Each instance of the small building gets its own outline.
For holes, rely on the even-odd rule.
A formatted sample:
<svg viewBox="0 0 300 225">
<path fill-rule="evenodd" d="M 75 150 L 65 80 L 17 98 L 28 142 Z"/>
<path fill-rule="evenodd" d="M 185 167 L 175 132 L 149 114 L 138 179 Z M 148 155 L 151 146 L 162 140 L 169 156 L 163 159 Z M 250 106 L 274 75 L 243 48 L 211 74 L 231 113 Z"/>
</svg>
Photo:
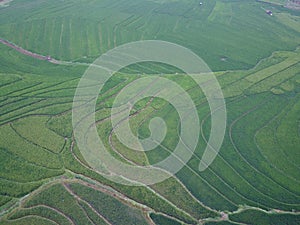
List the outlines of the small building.
<svg viewBox="0 0 300 225">
<path fill-rule="evenodd" d="M 266 10 L 266 13 L 271 16 L 273 15 L 272 11 L 270 10 Z"/>
</svg>

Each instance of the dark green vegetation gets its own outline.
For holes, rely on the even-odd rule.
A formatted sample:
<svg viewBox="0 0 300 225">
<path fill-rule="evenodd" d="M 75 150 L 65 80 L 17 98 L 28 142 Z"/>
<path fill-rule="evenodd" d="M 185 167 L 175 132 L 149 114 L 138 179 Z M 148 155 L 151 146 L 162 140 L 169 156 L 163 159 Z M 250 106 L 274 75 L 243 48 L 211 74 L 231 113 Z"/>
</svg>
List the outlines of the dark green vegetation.
<svg viewBox="0 0 300 225">
<path fill-rule="evenodd" d="M 151 218 L 155 224 L 160 225 L 181 225 L 181 223 L 179 223 L 179 222 L 164 216 L 163 215 L 151 214 L 151 216 L 150 214 Z"/>
<path fill-rule="evenodd" d="M 38 0 L 33 3 L 27 0 L 15 0 L 6 8 L 0 8 L 0 37 L 9 40 L 31 51 L 74 63 L 67 65 L 58 65 L 32 58 L 0 44 L 0 224 L 148 224 L 150 220 L 163 225 L 181 223 L 194 224 L 203 223 L 211 225 L 250 224 L 269 225 L 276 224 L 299 224 L 300 198 L 300 49 L 295 49 L 300 43 L 300 19 L 298 12 L 254 1 L 207 1 L 200 7 L 198 1 L 95 1 L 87 0 L 50 2 Z M 184 45 L 198 54 L 215 70 L 220 70 L 216 75 L 222 87 L 227 103 L 228 121 L 225 139 L 218 157 L 205 172 L 199 172 L 198 168 L 210 131 L 210 112 L 204 95 L 188 77 L 171 67 L 150 63 L 134 65 L 113 76 L 99 94 L 96 117 L 98 132 L 106 147 L 119 159 L 132 164 L 147 165 L 160 161 L 171 153 L 178 141 L 178 114 L 170 104 L 159 99 L 144 99 L 136 104 L 130 120 L 133 133 L 143 138 L 149 135 L 148 123 L 151 119 L 158 116 L 164 119 L 169 129 L 165 140 L 155 149 L 146 153 L 132 151 L 119 142 L 108 119 L 115 95 L 126 85 L 142 76 L 159 74 L 180 84 L 190 95 L 196 104 L 201 122 L 201 135 L 195 154 L 185 167 L 174 177 L 149 187 L 131 187 L 113 183 L 89 168 L 81 154 L 72 135 L 72 103 L 75 90 L 80 78 L 87 67 L 75 62 L 90 62 L 104 52 L 122 43 L 146 39 L 162 39 Z M 274 17 L 268 16 L 262 8 L 268 7 L 274 11 Z"/>
<path fill-rule="evenodd" d="M 300 222 L 300 218 L 295 216 L 295 215 L 280 213 L 282 214 L 267 213 L 261 212 L 263 211 L 251 210 L 247 210 L 241 213 L 231 215 L 230 217 L 233 221 L 256 225 L 275 225 L 279 224 L 294 225 L 298 225 Z"/>
<path fill-rule="evenodd" d="M 146 220 L 143 216 L 143 212 L 124 204 L 120 201 L 101 191 L 90 188 L 78 183 L 62 182 L 64 183 L 55 184 L 44 189 L 43 192 L 37 193 L 28 200 L 23 203 L 20 209 L 9 216 L 10 223 L 12 224 L 16 221 L 23 221 L 23 218 L 28 216 L 34 218 L 39 222 L 40 217 L 45 218 L 50 221 L 59 224 L 70 224 L 70 222 L 76 224 L 123 224 L 147 224 Z"/>
</svg>

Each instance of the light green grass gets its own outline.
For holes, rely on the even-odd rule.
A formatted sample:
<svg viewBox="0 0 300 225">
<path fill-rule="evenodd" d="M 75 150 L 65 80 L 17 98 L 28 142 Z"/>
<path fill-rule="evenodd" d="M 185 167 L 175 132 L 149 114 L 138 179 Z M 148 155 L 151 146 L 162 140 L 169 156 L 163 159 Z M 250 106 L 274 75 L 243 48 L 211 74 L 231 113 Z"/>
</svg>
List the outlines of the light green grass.
<svg viewBox="0 0 300 225">
<path fill-rule="evenodd" d="M 12 2 L 12 7 L 6 7 L 0 18 L 0 36 L 9 40 L 29 50 L 61 59 L 83 61 L 91 61 L 101 54 L 116 46 L 133 41 L 152 39 L 159 39 L 177 43 L 189 48 L 201 56 L 215 70 L 237 69 L 248 68 L 255 65 L 259 59 L 266 57 L 276 50 L 290 49 L 295 48 L 299 41 L 299 31 L 286 27 L 286 21 L 276 19 L 267 15 L 262 9 L 265 3 L 241 1 L 237 2 L 221 1 L 206 1 L 201 7 L 198 1 L 165 1 L 161 2 L 151 1 L 137 1 L 132 0 L 125 2 L 111 1 L 91 2 L 73 2 L 69 0 L 55 5 L 41 1 L 33 6 L 22 0 Z M 271 43 L 269 40 L 269 33 L 277 35 Z M 228 59 L 224 62 L 220 58 Z M 19 3 L 23 7 L 18 7 Z M 279 7 L 275 9 L 281 11 Z M 251 27 L 251 31 L 246 27 Z"/>
<path fill-rule="evenodd" d="M 290 28 L 298 32 L 300 32 L 299 24 L 300 20 L 299 16 L 294 16 L 288 13 L 280 13 L 275 16 L 278 17 L 279 21 Z"/>
<path fill-rule="evenodd" d="M 13 124 L 13 126 L 19 134 L 27 140 L 49 150 L 54 151 L 52 152 L 57 153 L 61 151 L 65 143 L 64 138 L 58 135 L 52 131 L 48 129 L 47 130 L 46 124 L 49 119 L 48 117 L 29 117 L 18 121 Z"/>
<path fill-rule="evenodd" d="M 42 166 L 48 168 L 53 168 L 57 169 L 62 167 L 62 165 L 58 155 L 34 145 L 34 144 L 28 142 L 21 137 L 16 133 L 14 131 L 9 125 L 1 126 L 0 131 L 1 134 L 0 137 L 1 148 L 6 149 L 12 153 L 25 160 L 34 164 Z"/>
</svg>

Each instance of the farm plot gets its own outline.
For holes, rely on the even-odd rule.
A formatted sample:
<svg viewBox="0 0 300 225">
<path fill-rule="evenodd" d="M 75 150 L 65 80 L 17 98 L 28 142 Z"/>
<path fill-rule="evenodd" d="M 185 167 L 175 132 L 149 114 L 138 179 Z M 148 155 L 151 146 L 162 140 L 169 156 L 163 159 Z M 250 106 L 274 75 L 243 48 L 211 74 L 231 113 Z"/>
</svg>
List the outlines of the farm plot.
<svg viewBox="0 0 300 225">
<path fill-rule="evenodd" d="M 74 91 L 78 78 L 71 78 L 54 82 L 48 77 L 46 81 L 42 76 L 32 76 L 37 83 L 42 82 L 41 86 L 29 87 L 28 91 L 18 90 L 16 86 L 12 89 L 15 94 L 2 102 L 4 109 L 9 110 L 19 106 L 21 111 L 11 110 L 11 114 L 1 116 L 4 122 L 11 120 L 11 124 L 2 125 L 1 129 L 4 133 L 2 144 L 5 149 L 9 149 L 15 156 L 29 161 L 29 165 L 24 165 L 25 171 L 33 170 L 32 176 L 20 175 L 16 170 L 12 170 L 8 177 L 14 177 L 19 182 L 35 181 L 33 183 L 15 184 L 10 188 L 6 185 L 12 185 L 7 181 L 2 181 L 2 185 L 7 191 L 6 195 L 15 197 L 23 195 L 35 189 L 49 178 L 56 177 L 65 173 L 62 167 L 109 185 L 120 192 L 141 203 L 182 221 L 191 221 L 209 217 L 217 218 L 218 214 L 214 210 L 234 210 L 244 204 L 265 209 L 276 208 L 286 210 L 299 209 L 298 201 L 297 161 L 284 168 L 284 163 L 275 161 L 287 150 L 282 147 L 282 152 L 269 153 L 270 135 L 265 135 L 269 126 L 274 127 L 272 121 L 278 123 L 288 116 L 288 121 L 297 120 L 298 101 L 296 71 L 286 77 L 285 69 L 287 60 L 294 62 L 290 57 L 298 58 L 296 53 L 286 53 L 275 54 L 276 59 L 271 58 L 262 62 L 256 68 L 249 71 L 220 72 L 218 76 L 224 89 L 232 87 L 238 78 L 251 80 L 251 85 L 243 91 L 249 96 L 243 96 L 242 92 L 234 98 L 228 98 L 228 119 L 229 125 L 224 144 L 218 157 L 209 169 L 203 173 L 199 173 L 197 167 L 210 131 L 209 110 L 201 92 L 196 90 L 194 84 L 184 76 L 165 75 L 187 89 L 196 103 L 203 130 L 199 145 L 191 161 L 176 175 L 176 179 L 169 180 L 146 189 L 142 188 L 129 188 L 111 183 L 95 173 L 88 168 L 78 150 L 71 142 L 71 104 L 62 103 L 68 101 L 69 91 Z M 133 112 L 134 116 L 130 119 L 131 127 L 135 133 L 141 137 L 149 136 L 148 121 L 157 116 L 165 118 L 170 132 L 162 144 L 155 150 L 146 154 L 142 158 L 126 149 L 113 134 L 111 125 L 107 120 L 114 97 L 125 85 L 139 77 L 135 75 L 117 74 L 107 85 L 99 97 L 96 114 L 100 137 L 102 137 L 106 146 L 122 160 L 130 160 L 135 163 L 147 164 L 156 162 L 171 152 L 179 135 L 177 129 L 178 124 L 177 115 L 170 105 L 163 101 L 146 99 L 138 103 Z M 271 74 L 267 76 L 273 87 L 279 87 L 283 84 L 275 79 L 284 77 L 284 82 L 289 81 L 294 88 L 285 91 L 280 95 L 274 95 L 268 86 L 264 89 L 265 93 L 261 90 L 251 88 L 262 81 L 257 74 L 265 74 L 261 71 L 272 71 L 270 67 L 283 65 L 283 71 L 276 76 Z M 52 220 L 53 210 L 44 206 L 38 206 L 33 208 L 17 210 L 15 216 L 20 218 L 11 222 L 25 221 L 30 220 L 44 221 Z M 100 224 L 106 222 L 85 203 L 81 203 L 67 213 L 75 220 L 77 210 L 81 210 L 84 215 L 89 215 L 90 220 L 99 220 Z M 36 103 L 26 102 L 26 98 L 33 96 L 47 100 L 47 104 L 36 107 Z M 273 141 L 283 140 L 285 127 L 290 125 L 281 124 Z M 56 219 L 64 224 L 69 219 L 58 213 Z M 295 141 L 290 141 L 289 151 L 296 150 L 296 145 L 290 145 L 297 140 L 297 135 L 292 137 Z M 26 133 L 30 124 L 34 125 L 37 133 Z M 292 63 L 288 70 L 295 71 L 297 64 Z M 10 91 L 5 84 L 3 91 L 3 96 Z M 26 105 L 27 116 L 23 118 L 22 113 Z M 35 112 L 39 112 L 42 116 L 29 116 Z M 179 193 L 183 198 L 181 202 L 175 196 Z M 286 98 L 294 98 L 289 105 Z M 249 120 L 257 122 L 249 126 Z M 28 148 L 27 152 L 16 150 Z M 42 137 L 36 138 L 37 134 L 42 134 Z M 51 104 L 55 104 L 56 111 Z M 273 158 L 268 158 L 271 153 Z M 10 165 L 14 165 L 11 160 Z M 289 175 L 285 176 L 286 171 Z M 258 78 L 253 80 L 254 76 Z"/>
<path fill-rule="evenodd" d="M 283 223 L 298 224 L 300 207 L 299 156 L 300 137 L 299 132 L 299 95 L 300 87 L 299 48 L 295 50 L 273 52 L 280 49 L 294 49 L 299 43 L 299 32 L 296 25 L 299 17 L 297 13 L 285 15 L 280 7 L 272 6 L 277 14 L 270 18 L 261 8 L 265 4 L 257 2 L 208 1 L 201 7 L 190 1 L 103 1 L 97 3 L 92 1 L 64 1 L 60 4 L 54 5 L 46 1 L 38 1 L 35 6 L 24 0 L 13 1 L 0 15 L 0 36 L 31 51 L 69 61 L 67 65 L 57 65 L 31 58 L 5 46 L 0 46 L 0 203 L 0 224 L 152 224 L 200 224 L 277 224 Z M 150 136 L 149 123 L 155 117 L 163 118 L 168 128 L 168 132 L 164 140 L 153 151 L 137 153 L 126 147 L 117 137 L 110 121 L 110 110 L 116 96 L 126 85 L 139 78 L 155 75 L 159 75 L 174 81 L 186 90 L 196 104 L 201 126 L 198 146 L 189 162 L 172 178 L 151 186 L 131 187 L 114 183 L 92 169 L 82 156 L 73 136 L 72 119 L 72 105 L 77 83 L 87 67 L 83 62 L 90 62 L 104 52 L 125 42 L 146 39 L 161 39 L 181 44 L 191 49 L 205 59 L 214 70 L 222 70 L 216 74 L 226 98 L 228 119 L 224 142 L 213 164 L 204 172 L 199 171 L 199 163 L 210 135 L 211 123 L 211 114 L 203 92 L 196 87 L 195 83 L 179 70 L 162 64 L 142 63 L 128 67 L 113 76 L 100 92 L 96 107 L 96 124 L 99 135 L 108 151 L 120 161 L 133 165 L 150 165 L 160 161 L 171 154 L 180 137 L 180 122 L 178 114 L 172 105 L 159 98 L 145 98 L 134 105 L 129 119 L 132 132 L 141 139 Z M 271 34 L 275 41 L 268 41 Z M 103 207 L 104 201 L 109 207 Z"/>
<path fill-rule="evenodd" d="M 108 1 L 95 2 L 91 1 L 83 2 L 76 2 L 68 0 L 55 5 L 40 0 L 34 5 L 25 1 L 14 1 L 11 6 L 1 10 L 0 21 L 4 21 L 0 25 L 1 38 L 6 39 L 28 50 L 44 55 L 49 55 L 57 59 L 72 61 L 91 62 L 106 51 L 122 44 L 134 41 L 156 39 L 173 42 L 182 45 L 191 49 L 203 58 L 213 70 L 240 69 L 252 68 L 261 58 L 266 57 L 276 50 L 293 49 L 299 44 L 299 32 L 296 28 L 299 15 L 290 16 L 280 7 L 274 5 L 272 9 L 280 14 L 275 18 L 268 16 L 264 11 L 265 4 L 260 2 L 249 2 L 245 1 L 233 2 L 220 0 L 216 1 L 206 1 L 201 7 L 197 1 L 186 1 L 182 2 L 174 1 L 137 1 L 131 0 L 126 2 Z M 269 34 L 273 35 L 272 42 L 269 41 Z"/>
</svg>

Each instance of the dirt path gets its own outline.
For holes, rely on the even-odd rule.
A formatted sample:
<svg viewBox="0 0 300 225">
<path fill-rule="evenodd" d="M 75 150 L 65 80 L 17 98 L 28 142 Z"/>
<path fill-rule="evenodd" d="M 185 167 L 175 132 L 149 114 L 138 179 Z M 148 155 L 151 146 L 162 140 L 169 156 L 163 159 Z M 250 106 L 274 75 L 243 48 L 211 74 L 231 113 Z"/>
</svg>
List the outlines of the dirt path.
<svg viewBox="0 0 300 225">
<path fill-rule="evenodd" d="M 8 41 L 1 38 L 0 37 L 0 42 L 5 45 L 12 48 L 25 55 L 41 60 L 49 61 L 50 62 L 54 63 L 54 61 L 52 62 L 52 60 L 50 56 L 45 56 L 31 52 L 22 48 L 23 47 L 20 47 Z"/>
<path fill-rule="evenodd" d="M 45 56 L 40 54 L 34 53 L 25 49 L 24 49 L 21 47 L 4 39 L 0 38 L 0 43 L 1 43 L 9 47 L 14 49 L 22 54 L 32 57 L 39 60 L 46 61 L 50 62 L 50 63 L 62 65 L 78 65 L 85 66 L 89 66 L 92 64 L 86 63 L 74 62 L 59 60 L 56 59 L 51 57 L 50 55 Z"/>
</svg>

